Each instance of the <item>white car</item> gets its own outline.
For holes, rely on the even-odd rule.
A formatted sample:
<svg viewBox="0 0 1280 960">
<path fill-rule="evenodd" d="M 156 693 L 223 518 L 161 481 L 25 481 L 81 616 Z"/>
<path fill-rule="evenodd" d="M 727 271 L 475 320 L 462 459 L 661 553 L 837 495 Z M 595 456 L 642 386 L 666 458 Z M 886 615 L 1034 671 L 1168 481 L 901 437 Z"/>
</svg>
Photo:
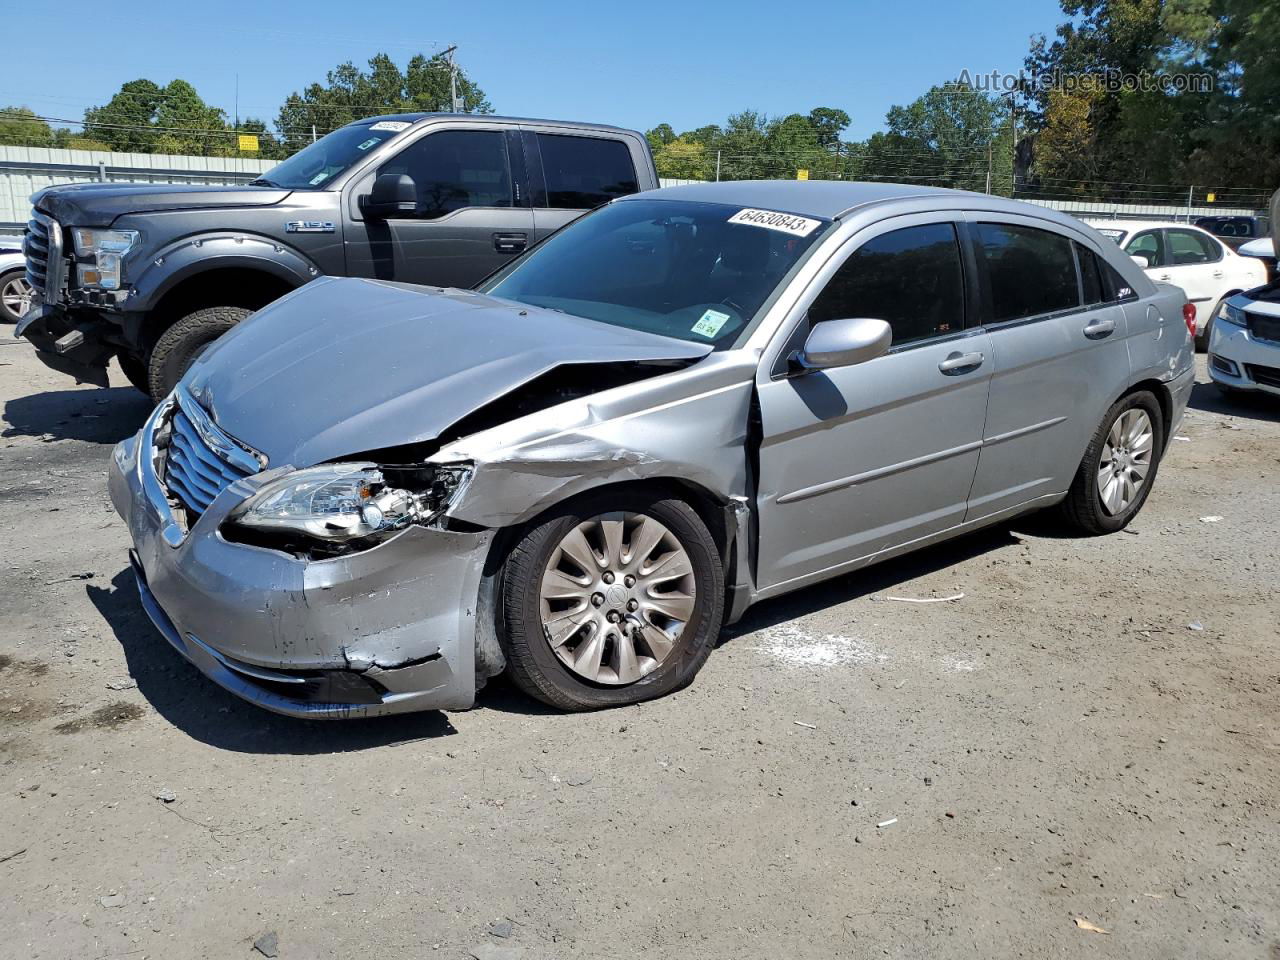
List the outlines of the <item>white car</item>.
<svg viewBox="0 0 1280 960">
<path fill-rule="evenodd" d="M 1208 367 L 1211 378 L 1225 393 L 1240 391 L 1267 393 L 1280 397 L 1280 281 L 1244 294 L 1235 295 L 1222 304 L 1212 326 L 1208 346 Z"/>
<path fill-rule="evenodd" d="M 1209 331 L 1221 303 L 1229 297 L 1265 284 L 1268 278 L 1265 264 L 1253 257 L 1239 255 L 1205 230 L 1183 223 L 1159 221 L 1087 220 L 1092 227 L 1118 244 L 1128 254 L 1143 266 L 1148 277 L 1154 281 L 1174 284 L 1182 289 L 1196 309 L 1196 332 L 1198 345 L 1208 343 Z"/>
<path fill-rule="evenodd" d="M 0 322 L 15 323 L 27 312 L 31 304 L 32 289 L 25 277 L 25 259 L 21 252 L 14 252 L 0 246 Z"/>
</svg>

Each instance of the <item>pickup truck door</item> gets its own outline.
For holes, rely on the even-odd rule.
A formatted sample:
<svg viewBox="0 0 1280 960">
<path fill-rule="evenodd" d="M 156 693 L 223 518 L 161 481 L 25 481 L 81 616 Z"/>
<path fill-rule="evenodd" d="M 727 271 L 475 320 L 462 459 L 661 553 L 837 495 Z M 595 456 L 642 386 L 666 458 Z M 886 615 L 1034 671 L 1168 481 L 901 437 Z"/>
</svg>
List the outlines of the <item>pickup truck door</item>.
<svg viewBox="0 0 1280 960">
<path fill-rule="evenodd" d="M 616 198 L 638 192 L 640 188 L 638 165 L 643 160 L 627 139 L 598 135 L 580 129 L 526 128 L 522 131 L 524 150 L 532 192 L 535 241 L 540 240 L 592 209 Z"/>
<path fill-rule="evenodd" d="M 531 244 L 534 225 L 518 132 L 498 126 L 468 124 L 457 128 L 435 126 L 369 174 L 359 179 L 344 198 L 346 268 L 348 275 L 442 286 L 470 287 Z M 414 214 L 390 219 L 365 218 L 358 200 L 370 191 L 375 177 L 385 173 L 410 175 L 418 188 L 418 209 Z"/>
</svg>

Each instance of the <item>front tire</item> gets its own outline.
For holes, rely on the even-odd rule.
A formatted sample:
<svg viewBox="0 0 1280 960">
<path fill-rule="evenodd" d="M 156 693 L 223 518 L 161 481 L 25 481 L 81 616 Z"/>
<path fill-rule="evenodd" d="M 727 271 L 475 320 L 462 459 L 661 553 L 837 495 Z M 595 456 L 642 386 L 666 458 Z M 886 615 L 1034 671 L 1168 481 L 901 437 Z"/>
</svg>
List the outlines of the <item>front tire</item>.
<svg viewBox="0 0 1280 960">
<path fill-rule="evenodd" d="M 144 360 L 127 353 L 121 352 L 116 356 L 119 366 L 131 385 L 144 394 L 150 396 L 149 372 L 147 364 Z M 152 397 L 158 401 L 162 397 Z"/>
<path fill-rule="evenodd" d="M 181 318 L 161 334 L 152 350 L 148 365 L 148 382 L 150 395 L 158 400 L 171 392 L 188 368 L 214 341 L 252 314 L 252 310 L 243 307 L 218 306 L 200 309 Z"/>
<path fill-rule="evenodd" d="M 1161 409 L 1155 396 L 1147 391 L 1138 391 L 1121 398 L 1108 410 L 1087 449 L 1062 508 L 1062 513 L 1069 524 L 1084 533 L 1094 535 L 1116 532 L 1128 524 L 1144 504 L 1155 479 L 1164 446 L 1164 430 Z"/>
<path fill-rule="evenodd" d="M 562 710 L 579 711 L 632 704 L 664 695 L 688 684 L 709 656 L 721 628 L 724 598 L 723 571 L 715 541 L 696 512 L 684 501 L 634 494 L 590 498 L 562 510 L 528 531 L 509 554 L 503 570 L 501 634 L 513 682 L 532 696 Z"/>
</svg>

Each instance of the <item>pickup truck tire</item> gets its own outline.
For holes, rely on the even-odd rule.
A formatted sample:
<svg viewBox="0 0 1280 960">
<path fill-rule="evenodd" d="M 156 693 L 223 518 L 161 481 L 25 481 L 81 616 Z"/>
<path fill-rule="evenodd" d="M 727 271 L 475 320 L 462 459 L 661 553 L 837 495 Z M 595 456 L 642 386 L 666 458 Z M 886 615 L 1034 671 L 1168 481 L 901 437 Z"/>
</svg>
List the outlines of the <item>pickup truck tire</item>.
<svg viewBox="0 0 1280 960">
<path fill-rule="evenodd" d="M 148 365 L 148 378 L 150 395 L 158 401 L 170 393 L 194 360 L 218 338 L 254 312 L 248 308 L 231 306 L 216 306 L 199 309 L 181 318 L 162 333 L 153 347 Z"/>
<path fill-rule="evenodd" d="M 583 499 L 562 508 L 526 531 L 504 561 L 500 634 L 512 681 L 529 695 L 561 710 L 582 711 L 627 705 L 664 695 L 688 685 L 710 654 L 720 633 L 724 602 L 723 570 L 715 541 L 695 510 L 682 501 L 640 493 L 613 493 Z M 609 524 L 616 524 L 616 537 L 604 531 Z"/>
<path fill-rule="evenodd" d="M 121 353 L 116 356 L 120 367 L 132 386 L 133 386 L 144 394 L 150 395 L 149 371 L 146 361 L 129 354 Z"/>
</svg>

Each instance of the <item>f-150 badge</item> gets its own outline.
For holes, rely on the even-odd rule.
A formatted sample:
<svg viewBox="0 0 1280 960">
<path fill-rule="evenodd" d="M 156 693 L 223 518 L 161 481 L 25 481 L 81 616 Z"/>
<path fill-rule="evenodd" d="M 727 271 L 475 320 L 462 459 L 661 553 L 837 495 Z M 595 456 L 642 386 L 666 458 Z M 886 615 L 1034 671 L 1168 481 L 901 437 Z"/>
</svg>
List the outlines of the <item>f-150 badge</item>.
<svg viewBox="0 0 1280 960">
<path fill-rule="evenodd" d="M 292 221 L 285 224 L 285 233 L 332 233 L 336 231 L 333 221 Z"/>
</svg>

